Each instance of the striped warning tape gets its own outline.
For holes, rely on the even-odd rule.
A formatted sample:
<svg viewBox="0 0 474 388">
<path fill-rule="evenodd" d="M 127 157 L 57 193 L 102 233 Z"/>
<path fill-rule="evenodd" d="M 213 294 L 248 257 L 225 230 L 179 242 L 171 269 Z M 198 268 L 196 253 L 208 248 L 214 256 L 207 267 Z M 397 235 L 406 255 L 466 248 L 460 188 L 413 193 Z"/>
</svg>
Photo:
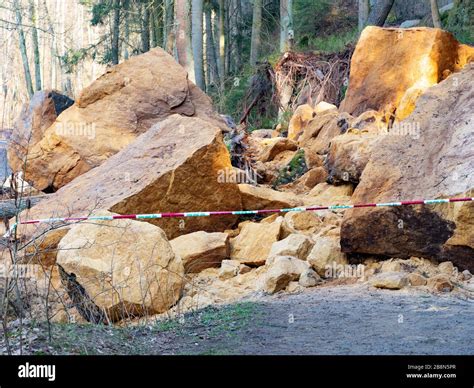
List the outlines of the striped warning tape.
<svg viewBox="0 0 474 388">
<path fill-rule="evenodd" d="M 329 210 L 349 209 L 375 207 L 389 207 L 400 206 L 440 204 L 445 203 L 474 201 L 474 197 L 465 197 L 463 198 L 435 199 L 392 202 L 380 203 L 368 203 L 348 205 L 340 205 L 318 206 L 302 207 L 275 209 L 248 210 L 228 211 L 187 212 L 158 213 L 152 214 L 129 214 L 121 215 L 99 216 L 69 217 L 40 219 L 27 220 L 17 223 L 22 225 L 47 223 L 66 222 L 91 221 L 109 221 L 119 219 L 147 219 L 170 218 L 199 217 L 235 215 L 249 215 L 275 213 L 298 212 L 310 211 Z M 10 230 L 16 228 L 17 224 L 14 224 Z"/>
</svg>

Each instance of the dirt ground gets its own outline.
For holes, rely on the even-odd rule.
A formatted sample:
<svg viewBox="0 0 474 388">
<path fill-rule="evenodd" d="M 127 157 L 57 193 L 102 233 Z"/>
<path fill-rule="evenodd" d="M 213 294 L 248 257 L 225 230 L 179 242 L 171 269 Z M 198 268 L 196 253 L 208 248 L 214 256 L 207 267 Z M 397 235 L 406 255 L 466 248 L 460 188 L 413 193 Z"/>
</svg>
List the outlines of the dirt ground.
<svg viewBox="0 0 474 388">
<path fill-rule="evenodd" d="M 361 284 L 309 289 L 301 294 L 265 296 L 221 307 L 210 307 L 188 314 L 181 318 L 125 328 L 89 325 L 55 324 L 51 327 L 51 341 L 49 341 L 47 327 L 43 324 L 29 331 L 24 346 L 23 354 L 164 354 L 168 355 L 201 354 L 217 355 L 238 354 L 248 355 L 261 354 L 282 354 L 289 355 L 308 354 L 339 355 L 418 354 L 474 354 L 474 299 L 472 293 L 435 294 L 411 289 L 399 291 L 377 290 Z M 19 354 L 18 327 L 9 334 L 11 347 L 14 353 Z M 0 352 L 6 354 L 5 343 L 0 341 Z"/>
</svg>

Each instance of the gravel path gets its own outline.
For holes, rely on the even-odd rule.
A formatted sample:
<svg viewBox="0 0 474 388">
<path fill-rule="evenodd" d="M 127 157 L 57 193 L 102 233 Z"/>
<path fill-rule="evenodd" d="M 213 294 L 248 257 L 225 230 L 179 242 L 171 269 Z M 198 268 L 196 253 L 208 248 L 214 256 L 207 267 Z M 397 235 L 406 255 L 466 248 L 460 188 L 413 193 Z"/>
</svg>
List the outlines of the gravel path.
<svg viewBox="0 0 474 388">
<path fill-rule="evenodd" d="M 308 289 L 300 294 L 279 294 L 271 296 L 256 295 L 252 298 L 238 303 L 217 307 L 210 307 L 188 314 L 181 319 L 157 322 L 153 324 L 123 327 L 98 325 L 56 324 L 52 327 L 52 342 L 48 341 L 46 326 L 30 330 L 25 343 L 24 354 L 147 354 L 256 355 L 260 354 L 301 355 L 375 355 L 392 354 L 415 355 L 435 354 L 444 355 L 457 354 L 474 355 L 474 292 L 457 291 L 446 294 L 432 294 L 422 290 L 408 289 L 400 291 L 378 290 L 363 284 L 327 286 Z M 18 328 L 10 332 L 10 341 L 15 355 L 19 353 Z M 2 334 L 0 338 L 0 354 L 7 353 Z"/>
<path fill-rule="evenodd" d="M 458 294 L 436 295 L 419 291 L 401 291 L 375 290 L 363 285 L 317 288 L 298 295 L 284 295 L 265 298 L 264 302 L 259 302 L 247 323 L 234 331 L 232 336 L 224 336 L 220 338 L 213 336 L 194 336 L 194 347 L 183 338 L 175 351 L 189 353 L 262 354 L 407 354 L 474 354 L 474 300 Z"/>
</svg>

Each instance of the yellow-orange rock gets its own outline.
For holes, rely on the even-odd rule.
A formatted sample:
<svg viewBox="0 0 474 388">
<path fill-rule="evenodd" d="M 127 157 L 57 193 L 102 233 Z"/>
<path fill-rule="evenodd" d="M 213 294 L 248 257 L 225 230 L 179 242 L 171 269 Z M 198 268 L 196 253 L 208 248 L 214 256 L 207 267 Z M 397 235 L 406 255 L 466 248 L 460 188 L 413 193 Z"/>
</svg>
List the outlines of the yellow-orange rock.
<svg viewBox="0 0 474 388">
<path fill-rule="evenodd" d="M 245 210 L 275 209 L 284 208 L 290 208 L 300 206 L 303 204 L 302 200 L 290 193 L 277 191 L 265 186 L 257 186 L 245 184 L 239 184 L 239 188 L 242 199 L 242 203 Z"/>
<path fill-rule="evenodd" d="M 316 115 L 316 113 L 311 105 L 305 104 L 297 107 L 289 123 L 288 130 L 288 138 L 292 140 L 297 140 L 302 131 L 306 126 Z"/>
<path fill-rule="evenodd" d="M 309 253 L 306 259 L 317 273 L 321 276 L 328 277 L 328 269 L 338 265 L 346 265 L 348 262 L 345 254 L 341 252 L 338 238 L 334 236 L 322 236 L 318 235 L 315 239 L 316 241 L 313 247 Z"/>
<path fill-rule="evenodd" d="M 302 198 L 305 206 L 310 206 L 319 205 L 326 206 L 334 204 L 340 205 L 349 203 L 353 192 L 353 188 L 352 184 L 345 184 L 336 186 L 325 183 L 320 183 L 313 188 L 308 194 Z"/>
<path fill-rule="evenodd" d="M 323 222 L 316 212 L 305 211 L 307 212 L 289 212 L 284 215 L 284 221 L 282 225 L 282 237 L 285 238 L 291 234 L 302 234 L 310 236 L 314 234 L 318 231 L 323 227 Z"/>
<path fill-rule="evenodd" d="M 40 264 L 45 267 L 48 267 L 55 264 L 58 251 L 57 248 L 60 241 L 66 235 L 68 231 L 66 228 L 60 228 L 58 229 L 54 229 L 45 234 L 38 237 L 33 243 L 28 245 L 25 250 L 24 255 L 21 259 L 22 263 L 29 264 Z"/>
<path fill-rule="evenodd" d="M 339 136 L 332 139 L 329 152 L 327 158 L 326 163 L 329 175 L 329 182 L 336 184 L 351 182 L 357 184 L 364 169 L 367 164 L 370 157 L 373 144 L 380 138 L 376 135 L 368 133 L 355 134 L 351 133 L 347 133 Z"/>
<path fill-rule="evenodd" d="M 460 70 L 474 55 L 474 48 L 460 44 L 451 33 L 439 29 L 425 28 L 400 29 L 396 28 L 384 28 L 369 26 L 364 29 L 352 57 L 349 85 L 345 98 L 340 107 L 341 111 L 356 115 L 371 109 L 397 115 L 400 120 L 407 117 L 414 108 L 417 98 L 429 87 L 440 82 L 447 74 Z M 397 111 L 402 102 L 399 115 Z"/>
<path fill-rule="evenodd" d="M 300 183 L 306 187 L 306 188 L 311 189 L 315 187 L 318 184 L 325 182 L 328 177 L 328 173 L 324 167 L 318 167 L 310 170 L 298 179 L 298 183 Z"/>
<path fill-rule="evenodd" d="M 338 109 L 335 105 L 328 103 L 324 101 L 320 101 L 314 108 L 314 112 L 318 115 L 330 110 L 336 110 Z"/>
<path fill-rule="evenodd" d="M 285 151 L 293 151 L 297 150 L 297 143 L 287 138 L 272 138 L 266 146 L 262 151 L 261 155 L 259 155 L 258 159 L 263 162 L 268 162 L 273 160 L 279 154 Z"/>
<path fill-rule="evenodd" d="M 95 305 L 98 311 L 102 311 L 107 318 L 113 321 L 135 316 L 156 314 L 168 310 L 179 298 L 183 285 L 184 271 L 181 259 L 175 255 L 163 231 L 159 228 L 151 224 L 130 220 L 117 220 L 112 227 L 107 221 L 103 221 L 73 225 L 59 245 L 57 263 L 67 275 L 63 280 L 73 301 L 78 304 L 79 309 L 84 317 L 89 317 L 85 307 Z M 79 291 L 77 284 L 84 288 L 85 293 Z"/>
<path fill-rule="evenodd" d="M 303 148 L 307 149 L 314 154 L 326 154 L 328 151 L 331 139 L 343 133 L 348 129 L 353 118 L 349 114 L 345 113 L 340 114 L 334 110 L 327 110 L 313 119 L 303 130 L 298 139 L 298 145 Z"/>
<path fill-rule="evenodd" d="M 223 210 L 239 210 L 242 206 L 238 184 L 222 182 L 218 179 L 222 170 L 231 169 L 230 157 L 223 142 L 220 129 L 199 118 L 174 115 L 157 124 L 126 148 L 110 158 L 101 165 L 85 173 L 44 200 L 27 212 L 22 213 L 22 218 L 46 218 L 56 215 L 86 215 L 98 208 L 121 214 Z M 233 226 L 237 216 L 224 216 L 222 217 L 203 217 L 148 219 L 147 221 L 161 227 L 170 239 L 185 234 L 201 230 L 209 232 L 220 232 Z M 34 232 L 23 225 L 18 231 L 29 236 Z M 183 127 L 183 131 L 175 130 Z"/>
<path fill-rule="evenodd" d="M 180 257 L 183 262 L 185 273 L 197 273 L 207 268 L 219 267 L 222 261 L 229 257 L 229 236 L 225 233 L 208 233 L 201 231 L 180 236 L 170 241 L 173 251 Z"/>
<path fill-rule="evenodd" d="M 53 191 L 63 186 L 85 172 L 101 164 L 108 158 L 123 149 L 154 124 L 165 119 L 172 114 L 178 114 L 212 120 L 223 127 L 223 122 L 213 110 L 211 100 L 207 96 L 188 80 L 186 71 L 168 54 L 160 48 L 156 48 L 142 55 L 135 56 L 120 64 L 111 68 L 82 92 L 75 104 L 60 115 L 51 127 L 45 130 L 42 138 L 28 148 L 28 163 L 25 177 L 36 189 Z M 13 170 L 21 170 L 26 154 L 18 154 L 10 160 Z M 183 129 L 177 126 L 174 131 L 178 132 Z"/>
<path fill-rule="evenodd" d="M 387 202 L 423 198 L 427 199 L 461 197 L 473 197 L 474 193 L 474 97 L 474 64 L 469 64 L 463 70 L 431 88 L 418 100 L 416 109 L 410 117 L 400 123 L 418 131 L 384 135 L 373 145 L 371 155 L 352 197 L 352 203 Z M 344 252 L 372 254 L 403 258 L 414 256 L 443 261 L 451 261 L 462 270 L 474 270 L 474 202 L 458 202 L 446 204 L 384 208 L 350 209 L 345 213 L 341 231 L 341 246 Z"/>
<path fill-rule="evenodd" d="M 21 113 L 14 125 L 9 145 L 10 146 L 9 153 L 10 164 L 15 167 L 19 162 L 18 157 L 22 155 L 26 152 L 25 145 L 33 146 L 41 140 L 45 132 L 55 121 L 60 114 L 75 102 L 69 98 L 53 90 L 44 90 L 35 93 L 29 102 L 23 106 Z"/>
<path fill-rule="evenodd" d="M 303 262 L 301 260 L 286 256 L 278 256 L 267 266 L 268 270 L 264 275 L 261 284 L 262 290 L 270 294 L 275 293 L 287 287 L 290 282 L 298 279 L 301 273 L 298 267 L 298 261 Z"/>
<path fill-rule="evenodd" d="M 259 223 L 249 222 L 244 225 L 239 235 L 235 238 L 231 240 L 231 258 L 244 264 L 259 265 L 263 265 L 267 259 L 272 247 L 273 243 L 279 240 L 281 233 L 281 226 L 283 221 L 283 217 L 278 217 L 274 222 L 268 223 Z"/>
<path fill-rule="evenodd" d="M 322 167 L 324 163 L 324 157 L 314 152 L 313 152 L 308 148 L 303 148 L 305 159 L 306 166 L 310 169 L 320 167 Z"/>
</svg>

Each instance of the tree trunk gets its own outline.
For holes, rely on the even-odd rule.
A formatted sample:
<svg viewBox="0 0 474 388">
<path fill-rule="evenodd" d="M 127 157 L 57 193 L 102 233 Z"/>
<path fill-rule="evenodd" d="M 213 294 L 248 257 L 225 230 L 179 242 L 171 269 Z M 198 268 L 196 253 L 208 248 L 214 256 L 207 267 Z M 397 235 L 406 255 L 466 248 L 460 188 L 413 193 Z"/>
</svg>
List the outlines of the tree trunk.
<svg viewBox="0 0 474 388">
<path fill-rule="evenodd" d="M 211 13 L 211 21 L 213 32 L 214 41 L 215 55 L 217 67 L 217 70 L 219 74 L 219 79 L 220 85 L 222 85 L 224 81 L 223 79 L 224 75 L 220 73 L 221 69 L 220 62 L 220 50 L 219 37 L 220 39 L 219 19 L 218 14 L 216 10 L 212 10 Z"/>
<path fill-rule="evenodd" d="M 51 42 L 50 45 L 50 52 L 51 62 L 49 65 L 50 69 L 49 76 L 49 86 L 54 90 L 56 83 L 56 69 L 57 65 L 56 61 L 57 55 L 55 51 L 56 43 L 56 39 L 53 27 L 50 21 L 48 7 L 46 3 L 46 0 L 42 0 L 43 10 L 44 8 L 44 13 L 48 28 L 48 32 L 50 35 Z"/>
<path fill-rule="evenodd" d="M 66 27 L 66 18 L 67 12 L 66 8 L 67 4 L 66 2 L 56 2 L 56 9 L 55 16 L 57 16 L 56 20 L 59 22 L 58 29 L 61 32 L 58 34 L 59 38 L 58 46 L 59 48 L 58 52 L 62 58 L 67 54 L 67 50 L 65 33 Z M 68 71 L 67 64 L 61 59 L 61 87 L 62 93 L 68 96 L 72 97 L 71 82 L 71 77 Z"/>
<path fill-rule="evenodd" d="M 193 82 L 195 82 L 194 67 L 192 57 L 190 38 L 190 4 L 189 0 L 176 0 L 175 5 L 176 47 L 177 61 L 187 70 L 189 79 Z"/>
<path fill-rule="evenodd" d="M 431 6 L 431 12 L 432 16 L 433 24 L 435 28 L 442 28 L 442 25 L 439 10 L 437 2 L 437 0 L 430 0 Z"/>
<path fill-rule="evenodd" d="M 123 55 L 125 60 L 129 60 L 129 49 L 130 27 L 130 0 L 124 0 L 123 3 L 123 7 L 125 15 L 124 18 L 124 51 Z"/>
<path fill-rule="evenodd" d="M 369 0 L 359 0 L 358 2 L 359 6 L 358 11 L 358 26 L 359 32 L 362 31 L 367 24 L 368 19 L 370 10 L 370 7 Z"/>
<path fill-rule="evenodd" d="M 372 9 L 370 13 L 368 18 L 367 25 L 373 25 L 381 27 L 383 26 L 389 14 L 394 3 L 394 0 L 377 0 Z"/>
<path fill-rule="evenodd" d="M 150 5 L 145 1 L 141 4 L 142 9 L 141 16 L 142 14 L 141 26 L 141 31 L 142 51 L 143 53 L 148 52 L 150 49 Z"/>
<path fill-rule="evenodd" d="M 203 27 L 205 35 L 204 48 L 203 47 L 205 58 L 205 78 L 206 92 L 208 92 L 213 81 L 211 71 L 211 65 L 210 61 L 209 48 L 211 39 L 210 32 L 208 26 L 208 8 L 207 3 L 204 9 L 204 25 Z"/>
<path fill-rule="evenodd" d="M 56 36 L 52 21 L 50 17 L 49 10 L 47 5 L 46 0 L 43 0 L 43 8 L 46 20 L 48 27 L 48 31 L 52 38 L 51 49 L 51 56 L 52 60 L 51 69 L 52 67 L 51 76 L 51 88 L 55 89 L 58 88 L 58 78 L 57 73 L 64 74 L 63 64 L 61 60 L 58 60 L 59 54 L 58 40 Z M 56 72 L 58 64 L 59 66 L 59 72 Z"/>
<path fill-rule="evenodd" d="M 152 6 L 150 13 L 151 37 L 151 47 L 157 47 L 161 45 L 163 40 L 162 33 L 162 24 L 163 20 L 158 17 L 159 13 L 159 10 L 162 6 L 162 0 L 158 1 L 154 0 Z"/>
<path fill-rule="evenodd" d="M 219 83 L 219 77 L 217 63 L 213 31 L 212 24 L 212 11 L 210 5 L 207 5 L 205 10 L 206 32 L 206 59 L 208 70 L 208 86 Z"/>
<path fill-rule="evenodd" d="M 194 61 L 194 68 L 195 74 L 196 84 L 201 90 L 205 90 L 204 72 L 203 57 L 203 0 L 192 0 L 192 45 Z"/>
<path fill-rule="evenodd" d="M 234 10 L 232 8 L 232 0 L 227 0 L 227 4 L 224 21 L 225 21 L 224 27 L 225 35 L 225 43 L 224 47 L 225 55 L 225 63 L 224 67 L 226 75 L 230 73 L 232 68 L 231 52 L 233 43 L 231 40 L 232 33 L 230 15 L 233 15 Z"/>
<path fill-rule="evenodd" d="M 13 4 L 14 6 L 16 19 L 17 29 L 19 37 L 19 43 L 20 51 L 22 59 L 23 66 L 26 85 L 27 92 L 30 98 L 32 97 L 34 93 L 31 74 L 28 59 L 25 37 L 22 24 L 22 18 L 21 9 L 19 4 L 19 0 L 14 0 Z"/>
<path fill-rule="evenodd" d="M 240 30 L 239 32 L 240 16 L 240 0 L 229 0 L 230 6 L 231 7 L 228 12 L 227 23 L 228 38 L 227 53 L 228 73 L 236 74 L 237 69 L 239 61 L 239 52 L 237 47 L 238 45 Z"/>
<path fill-rule="evenodd" d="M 163 48 L 168 52 L 172 52 L 172 43 L 174 39 L 173 30 L 173 23 L 174 7 L 173 0 L 164 0 L 163 25 Z"/>
<path fill-rule="evenodd" d="M 242 0 L 236 0 L 236 18 L 235 22 L 236 26 L 236 36 L 234 37 L 235 41 L 236 48 L 235 57 L 235 69 L 236 73 L 240 71 L 242 64 L 243 39 L 243 33 L 242 28 L 243 30 L 242 15 Z"/>
<path fill-rule="evenodd" d="M 219 72 L 221 79 L 221 83 L 223 84 L 225 80 L 225 76 L 226 72 L 225 67 L 225 55 L 226 51 L 225 47 L 226 43 L 225 36 L 225 13 L 224 0 L 219 0 L 219 58 Z"/>
<path fill-rule="evenodd" d="M 292 0 L 280 0 L 280 52 L 284 53 L 285 52 L 291 50 L 291 43 L 293 39 L 291 31 L 293 31 L 293 23 Z"/>
<path fill-rule="evenodd" d="M 33 48 L 35 71 L 35 90 L 39 92 L 42 88 L 40 59 L 39 44 L 37 25 L 37 18 L 35 5 L 34 0 L 29 0 L 29 5 L 30 19 L 32 27 Z"/>
<path fill-rule="evenodd" d="M 113 16 L 112 39 L 112 45 L 111 49 L 112 57 L 112 63 L 116 66 L 119 62 L 119 45 L 120 23 L 120 0 L 115 0 L 114 3 Z"/>
<path fill-rule="evenodd" d="M 262 0 L 254 0 L 253 16 L 252 23 L 251 47 L 250 58 L 250 65 L 254 66 L 256 65 L 260 55 L 261 37 L 262 15 Z"/>
</svg>

